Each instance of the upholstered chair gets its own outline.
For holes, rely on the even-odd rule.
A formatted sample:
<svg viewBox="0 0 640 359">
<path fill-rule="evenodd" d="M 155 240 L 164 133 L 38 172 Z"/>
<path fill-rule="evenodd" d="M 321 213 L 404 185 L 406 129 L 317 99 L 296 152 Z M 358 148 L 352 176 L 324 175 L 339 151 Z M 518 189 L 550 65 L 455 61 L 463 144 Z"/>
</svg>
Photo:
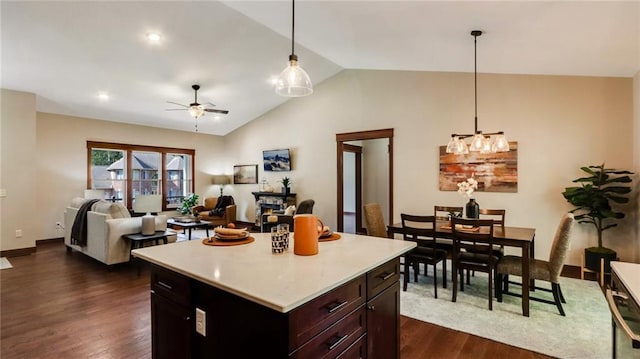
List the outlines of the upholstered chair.
<svg viewBox="0 0 640 359">
<path fill-rule="evenodd" d="M 567 213 L 563 217 L 556 231 L 554 240 L 551 249 L 548 261 L 533 259 L 530 262 L 530 278 L 551 283 L 551 289 L 536 287 L 536 289 L 552 292 L 554 300 L 552 301 L 535 297 L 529 297 L 533 300 L 556 305 L 561 315 L 565 316 L 561 303 L 566 303 L 560 287 L 559 279 L 566 257 L 570 245 L 572 229 L 575 221 L 573 214 Z M 509 275 L 522 276 L 521 257 L 508 255 L 501 258 L 498 263 L 496 270 L 497 272 L 498 281 L 503 283 L 502 289 L 498 288 L 497 293 L 498 302 L 502 302 L 502 294 L 521 296 L 521 295 L 508 292 L 508 285 L 514 282 L 509 282 Z"/>
<path fill-rule="evenodd" d="M 386 238 L 388 237 L 386 228 L 381 207 L 379 203 L 370 203 L 365 205 L 364 206 L 364 210 L 367 233 L 369 236 L 382 237 Z"/>
</svg>

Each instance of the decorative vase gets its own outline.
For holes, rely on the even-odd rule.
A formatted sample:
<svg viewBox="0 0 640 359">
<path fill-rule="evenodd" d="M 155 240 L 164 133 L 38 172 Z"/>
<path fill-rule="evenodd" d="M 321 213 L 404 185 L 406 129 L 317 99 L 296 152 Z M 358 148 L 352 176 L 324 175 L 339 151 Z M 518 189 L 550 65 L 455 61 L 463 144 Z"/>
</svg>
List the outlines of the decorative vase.
<svg viewBox="0 0 640 359">
<path fill-rule="evenodd" d="M 479 205 L 475 200 L 474 198 L 470 198 L 469 202 L 466 205 L 466 210 L 465 210 L 467 219 L 468 218 L 477 219 L 479 218 Z"/>
<path fill-rule="evenodd" d="M 283 195 L 288 196 L 290 193 L 290 187 L 282 187 L 282 194 L 285 194 Z"/>
</svg>

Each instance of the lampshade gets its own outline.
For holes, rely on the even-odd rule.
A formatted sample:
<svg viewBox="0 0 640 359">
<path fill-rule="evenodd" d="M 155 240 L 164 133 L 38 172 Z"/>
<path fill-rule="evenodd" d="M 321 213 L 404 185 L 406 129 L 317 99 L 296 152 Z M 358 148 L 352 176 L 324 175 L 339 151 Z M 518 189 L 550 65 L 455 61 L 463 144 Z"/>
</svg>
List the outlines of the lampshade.
<svg viewBox="0 0 640 359">
<path fill-rule="evenodd" d="M 84 192 L 84 198 L 87 199 L 105 199 L 105 192 L 104 190 L 90 189 L 85 189 Z"/>
<path fill-rule="evenodd" d="M 291 53 L 289 56 L 289 64 L 280 74 L 276 82 L 275 91 L 277 95 L 288 97 L 300 97 L 309 95 L 313 92 L 313 88 L 309 75 L 298 65 L 298 58 L 294 51 L 295 21 L 295 0 L 292 0 L 292 20 Z"/>
<path fill-rule="evenodd" d="M 162 211 L 162 195 L 137 195 L 134 200 L 133 204 L 133 208 L 134 212 L 141 213 L 148 213 L 152 212 L 156 213 Z"/>
<path fill-rule="evenodd" d="M 224 175 L 213 175 L 212 180 L 212 184 L 217 185 L 221 185 L 230 184 L 231 182 L 230 176 Z"/>
<path fill-rule="evenodd" d="M 307 73 L 298 65 L 297 56 L 293 54 L 290 58 L 289 65 L 282 71 L 277 80 L 276 87 L 276 94 L 287 97 L 300 97 L 310 95 L 313 91 L 312 83 Z"/>
</svg>

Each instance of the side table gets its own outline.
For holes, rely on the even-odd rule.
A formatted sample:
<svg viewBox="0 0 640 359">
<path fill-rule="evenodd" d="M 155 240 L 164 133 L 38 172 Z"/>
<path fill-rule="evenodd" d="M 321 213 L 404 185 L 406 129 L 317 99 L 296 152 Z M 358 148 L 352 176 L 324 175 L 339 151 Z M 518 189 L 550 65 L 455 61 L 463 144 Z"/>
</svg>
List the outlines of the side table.
<svg viewBox="0 0 640 359">
<path fill-rule="evenodd" d="M 158 241 L 162 240 L 164 244 L 167 244 L 168 242 L 167 236 L 172 235 L 174 232 L 166 231 L 157 231 L 153 234 L 149 235 L 144 235 L 140 233 L 136 233 L 124 235 L 122 236 L 130 241 L 130 251 L 136 248 L 140 248 L 144 247 L 144 243 L 149 241 L 153 241 L 156 245 L 160 243 Z M 140 265 L 138 262 L 138 277 L 140 274 Z M 134 256 L 130 255 L 130 262 L 133 262 L 133 257 Z"/>
</svg>

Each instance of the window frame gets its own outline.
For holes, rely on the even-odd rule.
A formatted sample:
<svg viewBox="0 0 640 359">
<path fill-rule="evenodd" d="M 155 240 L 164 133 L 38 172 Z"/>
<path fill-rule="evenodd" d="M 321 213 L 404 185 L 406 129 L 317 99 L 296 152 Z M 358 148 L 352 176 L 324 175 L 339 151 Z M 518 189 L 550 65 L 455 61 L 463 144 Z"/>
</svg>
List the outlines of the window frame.
<svg viewBox="0 0 640 359">
<path fill-rule="evenodd" d="M 92 175 L 91 171 L 92 165 L 92 149 L 109 150 L 120 150 L 125 152 L 126 162 L 126 195 L 125 202 L 128 209 L 132 210 L 132 184 L 133 180 L 132 167 L 132 152 L 137 151 L 156 152 L 161 154 L 160 162 L 162 167 L 157 170 L 162 174 L 161 185 L 162 203 L 163 211 L 171 211 L 177 209 L 167 207 L 167 187 L 168 182 L 165 176 L 167 172 L 166 167 L 166 161 L 167 155 L 181 154 L 191 156 L 191 186 L 191 193 L 195 193 L 195 149 L 188 149 L 168 147 L 114 143 L 109 142 L 87 141 L 87 178 L 86 189 L 92 189 Z"/>
</svg>

